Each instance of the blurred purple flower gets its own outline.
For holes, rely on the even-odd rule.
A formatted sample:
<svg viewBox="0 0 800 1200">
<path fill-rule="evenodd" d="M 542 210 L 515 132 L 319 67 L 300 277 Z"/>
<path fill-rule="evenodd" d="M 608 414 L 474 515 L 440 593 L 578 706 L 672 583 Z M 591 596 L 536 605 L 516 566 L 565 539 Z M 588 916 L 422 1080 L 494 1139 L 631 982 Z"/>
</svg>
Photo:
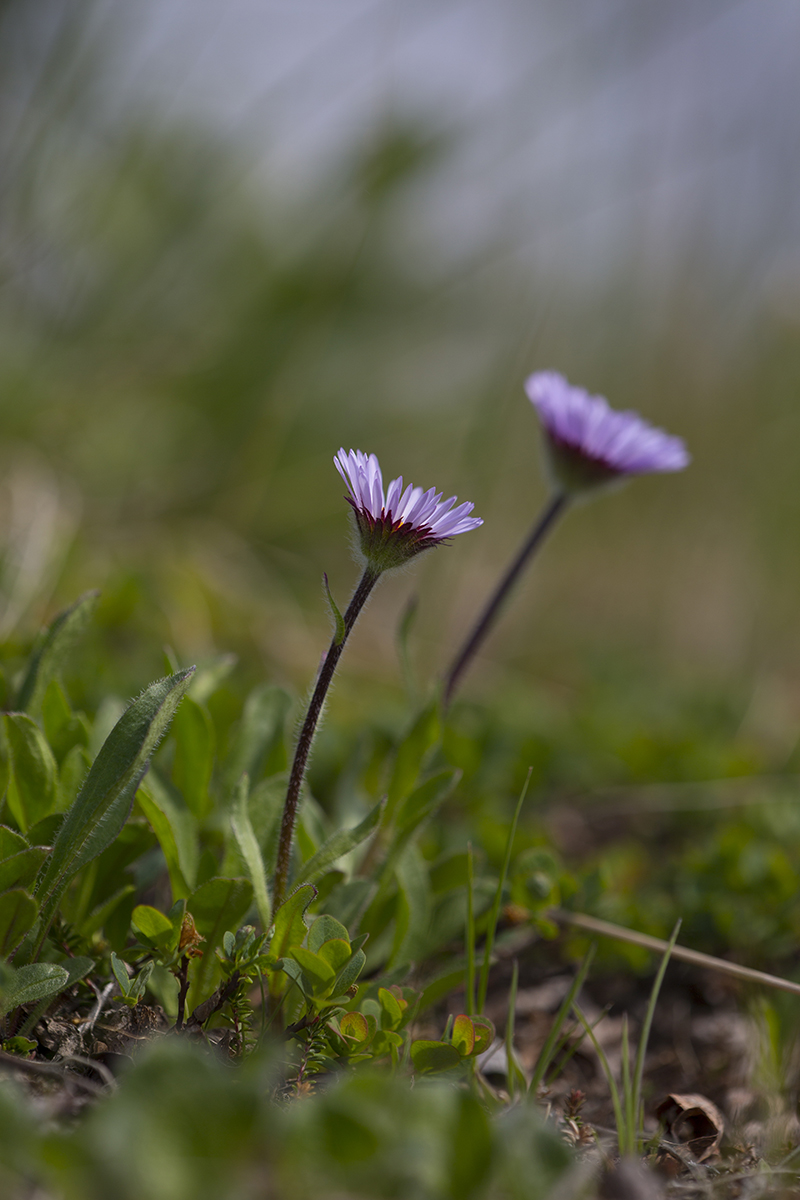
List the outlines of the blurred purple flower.
<svg viewBox="0 0 800 1200">
<path fill-rule="evenodd" d="M 548 371 L 533 374 L 526 380 L 525 389 L 539 416 L 545 431 L 551 464 L 559 484 L 569 492 L 581 491 L 635 474 L 680 471 L 690 463 L 690 457 L 682 440 L 650 425 L 633 411 L 617 411 L 611 408 L 604 397 L 591 395 L 581 388 L 574 387 L 560 374 Z"/>
<path fill-rule="evenodd" d="M 368 562 L 381 571 L 400 565 L 421 551 L 439 545 L 455 535 L 477 528 L 483 523 L 481 519 L 469 517 L 474 505 L 468 501 L 455 508 L 456 496 L 445 500 L 432 487 L 428 491 L 408 485 L 404 492 L 402 476 L 392 481 L 384 493 L 381 469 L 375 455 L 352 450 L 347 454 L 342 447 L 333 460 L 347 487 L 350 494 L 346 498 L 353 508 L 362 551 Z"/>
</svg>

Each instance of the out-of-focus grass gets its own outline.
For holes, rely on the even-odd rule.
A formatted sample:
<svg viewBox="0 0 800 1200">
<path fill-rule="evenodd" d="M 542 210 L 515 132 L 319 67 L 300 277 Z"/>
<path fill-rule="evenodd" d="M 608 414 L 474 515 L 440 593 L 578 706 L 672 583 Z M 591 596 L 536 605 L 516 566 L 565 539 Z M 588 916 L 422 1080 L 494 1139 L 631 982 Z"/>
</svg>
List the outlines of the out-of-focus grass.
<svg viewBox="0 0 800 1200">
<path fill-rule="evenodd" d="M 795 453 L 800 423 L 798 331 L 766 310 L 731 332 L 707 300 L 714 290 L 701 254 L 671 270 L 673 287 L 651 292 L 634 264 L 620 264 L 617 279 L 585 291 L 515 268 L 502 231 L 490 231 L 469 261 L 445 262 L 409 222 L 406 198 L 421 173 L 434 171 L 447 146 L 419 121 L 376 127 L 313 195 L 288 207 L 268 185 L 256 185 L 243 154 L 195 130 L 169 128 L 137 112 L 107 117 L 101 110 L 102 45 L 81 40 L 80 13 L 48 33 L 13 3 L 4 8 L 6 61 L 27 49 L 28 71 L 8 70 L 0 87 L 9 170 L 0 215 L 0 420 L 9 633 L 34 599 L 40 611 L 88 586 L 101 586 L 108 637 L 124 643 L 141 620 L 184 658 L 232 648 L 258 669 L 299 684 L 313 669 L 327 632 L 318 579 L 326 569 L 341 601 L 352 583 L 342 489 L 330 459 L 341 444 L 378 451 L 385 470 L 475 501 L 485 528 L 419 564 L 410 577 L 388 581 L 368 612 L 349 655 L 351 672 L 397 676 L 391 632 L 411 591 L 423 597 L 413 651 L 425 676 L 443 666 L 491 582 L 517 544 L 545 493 L 534 418 L 520 385 L 528 370 L 549 366 L 686 436 L 696 461 L 683 477 L 646 479 L 569 515 L 467 682 L 473 694 L 495 695 L 538 676 L 563 681 L 591 678 L 599 661 L 621 656 L 678 675 L 708 674 L 755 689 L 755 701 L 790 727 L 800 703 L 787 679 L 798 652 Z"/>
</svg>

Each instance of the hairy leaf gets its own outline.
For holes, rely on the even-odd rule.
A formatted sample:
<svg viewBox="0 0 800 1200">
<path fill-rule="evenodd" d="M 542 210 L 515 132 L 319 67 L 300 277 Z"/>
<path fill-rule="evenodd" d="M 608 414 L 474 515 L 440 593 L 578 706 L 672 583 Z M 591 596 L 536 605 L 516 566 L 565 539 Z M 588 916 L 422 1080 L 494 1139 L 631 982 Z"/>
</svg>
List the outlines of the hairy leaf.
<svg viewBox="0 0 800 1200">
<path fill-rule="evenodd" d="M 18 968 L 5 978 L 0 996 L 0 1010 L 7 1013 L 23 1004 L 28 1004 L 55 996 L 70 983 L 69 973 L 64 967 L 55 964 L 37 963 Z"/>
<path fill-rule="evenodd" d="M 151 756 L 167 729 L 174 713 L 191 679 L 193 667 L 152 684 L 129 707 L 113 728 L 96 759 L 80 792 L 61 825 L 50 857 L 39 880 L 37 891 L 41 906 L 41 924 L 33 954 L 38 952 L 62 895 L 72 877 L 84 866 L 103 851 L 117 836 L 129 815 L 137 788 L 147 768 Z"/>
<path fill-rule="evenodd" d="M 315 882 L 326 871 L 330 865 L 365 841 L 376 828 L 379 822 L 383 805 L 379 803 L 373 807 L 363 820 L 356 826 L 348 830 L 341 831 L 331 836 L 313 856 L 300 867 L 295 883 Z"/>
<path fill-rule="evenodd" d="M 187 897 L 195 886 L 199 856 L 199 845 L 196 819 L 189 810 L 179 807 L 155 775 L 151 775 L 138 793 L 137 802 L 157 837 L 165 858 L 170 879 L 173 901 Z"/>
<path fill-rule="evenodd" d="M 181 793 L 187 805 L 197 818 L 202 818 L 210 812 L 212 805 L 209 789 L 214 760 L 215 746 L 215 730 L 208 711 L 190 695 L 186 696 L 174 718 L 172 733 L 175 743 L 175 755 L 172 773 L 173 782 Z"/>
<path fill-rule="evenodd" d="M 32 655 L 17 696 L 16 706 L 18 710 L 38 715 L 48 685 L 60 670 L 75 641 L 80 637 L 92 616 L 100 593 L 92 590 L 84 594 L 69 608 L 58 614 L 47 629 Z"/>
<path fill-rule="evenodd" d="M 36 902 L 27 892 L 20 888 L 15 888 L 0 894 L 0 956 L 9 957 L 34 925 L 38 909 Z"/>
<path fill-rule="evenodd" d="M 10 755 L 10 770 L 7 797 L 9 806 L 21 829 L 25 831 L 49 814 L 54 807 L 57 797 L 58 767 L 49 745 L 35 721 L 21 711 L 5 714 L 5 729 Z"/>
<path fill-rule="evenodd" d="M 251 823 L 248 804 L 249 778 L 245 773 L 241 778 L 234 792 L 231 815 L 231 826 L 248 875 L 253 887 L 254 897 L 263 931 L 267 931 L 271 923 L 271 908 L 262 854 Z"/>
</svg>

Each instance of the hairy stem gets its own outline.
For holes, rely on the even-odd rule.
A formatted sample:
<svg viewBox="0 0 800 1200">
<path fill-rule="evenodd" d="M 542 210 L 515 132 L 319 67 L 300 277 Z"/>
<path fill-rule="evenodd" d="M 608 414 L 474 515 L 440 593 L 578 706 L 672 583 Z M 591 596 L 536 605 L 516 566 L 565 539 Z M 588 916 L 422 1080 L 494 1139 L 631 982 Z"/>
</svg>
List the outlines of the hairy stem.
<svg viewBox="0 0 800 1200">
<path fill-rule="evenodd" d="M 365 569 L 344 616 L 344 632 L 339 640 L 334 636 L 320 671 L 299 736 L 290 775 L 282 818 L 273 889 L 273 908 L 277 909 L 285 898 L 290 864 L 291 849 L 302 783 L 316 728 L 330 684 L 347 640 L 365 603 L 381 574 L 368 565 Z"/>
<path fill-rule="evenodd" d="M 557 492 L 551 498 L 534 525 L 528 537 L 490 599 L 471 633 L 453 662 L 445 678 L 444 705 L 448 705 L 463 674 L 490 631 L 505 600 L 526 565 L 547 534 L 557 518 L 566 507 L 568 500 L 566 493 Z"/>
<path fill-rule="evenodd" d="M 189 960 L 188 956 L 185 955 L 181 957 L 178 976 L 179 982 L 178 1008 L 175 1029 L 180 1032 L 183 1029 L 185 1017 L 185 1004 L 189 986 L 188 974 Z"/>
</svg>

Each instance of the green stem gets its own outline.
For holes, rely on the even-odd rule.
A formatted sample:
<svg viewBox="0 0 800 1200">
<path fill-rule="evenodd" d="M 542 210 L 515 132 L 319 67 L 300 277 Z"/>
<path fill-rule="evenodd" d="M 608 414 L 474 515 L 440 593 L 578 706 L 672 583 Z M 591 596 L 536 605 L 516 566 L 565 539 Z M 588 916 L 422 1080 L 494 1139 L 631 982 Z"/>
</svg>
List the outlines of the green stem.
<svg viewBox="0 0 800 1200">
<path fill-rule="evenodd" d="M 534 525 L 526 541 L 511 564 L 486 606 L 481 616 L 453 662 L 445 678 L 444 697 L 444 706 L 447 707 L 462 676 L 490 631 L 506 598 L 530 559 L 568 502 L 568 495 L 557 491 L 551 498 Z"/>
<path fill-rule="evenodd" d="M 366 601 L 380 576 L 380 572 L 367 565 L 344 616 L 344 630 L 341 635 L 337 629 L 321 668 L 298 740 L 290 775 L 282 818 L 273 889 L 273 910 L 277 909 L 285 898 L 288 881 L 292 843 L 303 779 L 315 732 L 327 693 L 346 642 Z"/>
</svg>

